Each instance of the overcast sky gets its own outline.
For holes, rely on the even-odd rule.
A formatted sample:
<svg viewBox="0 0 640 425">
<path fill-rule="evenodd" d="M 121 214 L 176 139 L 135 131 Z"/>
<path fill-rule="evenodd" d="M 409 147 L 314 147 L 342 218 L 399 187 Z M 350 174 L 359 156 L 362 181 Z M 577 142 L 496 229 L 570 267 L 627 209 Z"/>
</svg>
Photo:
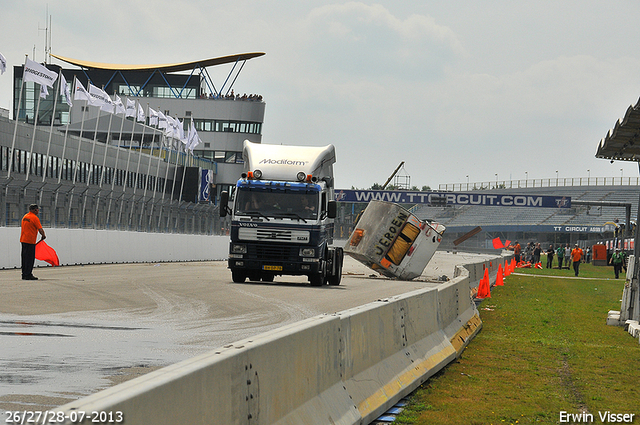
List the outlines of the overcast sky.
<svg viewBox="0 0 640 425">
<path fill-rule="evenodd" d="M 0 108 L 11 108 L 12 66 L 24 64 L 24 54 L 43 62 L 47 6 L 51 16 L 52 53 L 75 59 L 122 64 L 156 64 L 182 62 L 248 52 L 266 52 L 265 56 L 248 61 L 235 84 L 235 93 L 262 93 L 266 106 L 262 143 L 318 145 L 334 144 L 337 152 L 336 181 L 337 188 L 368 188 L 374 183 L 383 183 L 402 160 L 412 186 L 437 188 L 439 184 L 490 181 L 510 179 L 570 177 L 638 177 L 638 164 L 595 159 L 597 144 L 640 96 L 640 2 L 627 0 L 517 1 L 505 0 L 326 2 L 312 0 L 248 1 L 187 0 L 179 1 L 106 0 L 24 1 L 0 0 L 0 51 L 8 60 L 8 71 L 0 77 Z M 220 87 L 231 67 L 209 68 L 215 83 Z"/>
</svg>

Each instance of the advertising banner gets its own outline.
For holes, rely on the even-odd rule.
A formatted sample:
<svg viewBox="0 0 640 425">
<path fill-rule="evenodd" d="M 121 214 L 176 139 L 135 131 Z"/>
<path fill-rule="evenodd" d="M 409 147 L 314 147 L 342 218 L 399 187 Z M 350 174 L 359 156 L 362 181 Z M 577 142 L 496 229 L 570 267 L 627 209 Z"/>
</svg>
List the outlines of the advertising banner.
<svg viewBox="0 0 640 425">
<path fill-rule="evenodd" d="M 215 175 L 212 170 L 200 169 L 199 190 L 199 202 L 212 202 L 213 198 L 211 192 L 212 187 L 215 183 Z"/>
<path fill-rule="evenodd" d="M 477 191 L 465 193 L 455 192 L 392 191 L 370 190 L 344 190 L 340 189 L 335 191 L 336 201 L 341 202 L 361 202 L 366 203 L 372 200 L 384 201 L 401 204 L 425 204 L 433 206 L 458 205 L 458 206 L 467 205 L 517 207 L 556 208 L 571 208 L 571 198 L 560 196 L 527 195 L 507 194 L 493 194 Z"/>
</svg>

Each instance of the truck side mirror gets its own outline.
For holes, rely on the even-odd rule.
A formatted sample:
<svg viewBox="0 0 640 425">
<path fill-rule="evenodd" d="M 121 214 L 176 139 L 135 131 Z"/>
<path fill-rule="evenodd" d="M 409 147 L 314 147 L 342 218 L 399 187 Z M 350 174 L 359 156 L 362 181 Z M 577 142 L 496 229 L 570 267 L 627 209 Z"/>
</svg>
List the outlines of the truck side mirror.
<svg viewBox="0 0 640 425">
<path fill-rule="evenodd" d="M 337 202 L 335 201 L 330 201 L 328 202 L 327 213 L 327 217 L 332 219 L 336 218 L 337 214 Z"/>
<path fill-rule="evenodd" d="M 220 197 L 220 209 L 219 211 L 220 217 L 226 217 L 229 212 L 228 202 L 229 200 L 229 192 L 225 191 L 222 191 Z"/>
</svg>

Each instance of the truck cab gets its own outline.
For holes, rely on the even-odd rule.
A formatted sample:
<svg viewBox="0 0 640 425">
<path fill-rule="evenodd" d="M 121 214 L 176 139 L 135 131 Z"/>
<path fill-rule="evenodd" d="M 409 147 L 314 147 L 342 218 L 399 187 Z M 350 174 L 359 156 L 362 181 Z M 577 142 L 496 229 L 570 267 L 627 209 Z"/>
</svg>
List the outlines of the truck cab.
<svg viewBox="0 0 640 425">
<path fill-rule="evenodd" d="M 313 286 L 327 284 L 338 285 L 341 280 L 343 256 L 342 248 L 332 246 L 336 205 L 333 195 L 333 172 L 332 165 L 335 161 L 335 148 L 331 145 L 321 147 L 266 145 L 245 141 L 243 152 L 245 170 L 236 184 L 232 194 L 222 193 L 220 216 L 232 215 L 228 264 L 234 282 L 240 283 L 246 280 L 272 282 L 277 275 L 306 275 Z"/>
</svg>

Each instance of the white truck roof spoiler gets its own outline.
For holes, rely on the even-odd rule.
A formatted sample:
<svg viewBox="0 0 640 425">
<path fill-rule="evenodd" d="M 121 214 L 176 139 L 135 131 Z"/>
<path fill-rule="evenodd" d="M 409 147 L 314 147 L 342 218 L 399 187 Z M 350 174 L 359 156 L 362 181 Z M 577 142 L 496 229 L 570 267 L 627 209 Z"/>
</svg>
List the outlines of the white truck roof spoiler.
<svg viewBox="0 0 640 425">
<path fill-rule="evenodd" d="M 272 145 L 255 143 L 245 140 L 243 147 L 243 157 L 246 171 L 254 171 L 258 168 L 262 173 L 261 179 L 281 181 L 296 181 L 296 175 L 300 172 L 316 177 L 320 180 L 325 177 L 333 178 L 333 169 L 332 165 L 336 162 L 335 147 L 331 144 L 321 147 L 306 146 Z"/>
</svg>

